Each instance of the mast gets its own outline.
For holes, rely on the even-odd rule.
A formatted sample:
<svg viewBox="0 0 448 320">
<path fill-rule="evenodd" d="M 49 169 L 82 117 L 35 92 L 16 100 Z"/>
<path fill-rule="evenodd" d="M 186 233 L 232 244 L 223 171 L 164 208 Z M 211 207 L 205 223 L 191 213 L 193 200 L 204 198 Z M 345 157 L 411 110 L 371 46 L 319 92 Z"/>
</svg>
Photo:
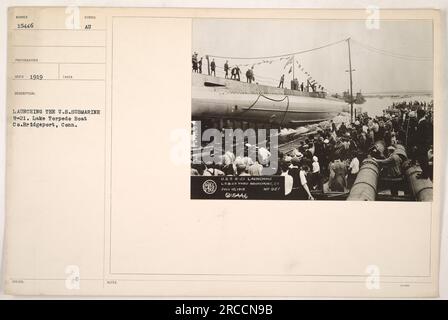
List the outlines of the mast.
<svg viewBox="0 0 448 320">
<path fill-rule="evenodd" d="M 293 81 L 295 78 L 295 57 L 293 54 L 293 64 L 292 69 L 293 77 Z"/>
<path fill-rule="evenodd" d="M 351 55 L 350 42 L 350 38 L 347 39 L 348 49 L 349 66 L 350 84 L 350 117 L 352 124 L 353 122 L 353 91 L 352 74 Z"/>
</svg>

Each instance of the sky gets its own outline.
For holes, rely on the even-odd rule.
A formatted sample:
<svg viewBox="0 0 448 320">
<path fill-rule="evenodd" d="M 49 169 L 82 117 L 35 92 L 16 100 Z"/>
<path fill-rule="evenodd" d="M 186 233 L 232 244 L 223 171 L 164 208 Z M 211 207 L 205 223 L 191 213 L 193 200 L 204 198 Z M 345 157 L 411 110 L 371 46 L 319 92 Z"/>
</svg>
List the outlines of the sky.
<svg viewBox="0 0 448 320">
<path fill-rule="evenodd" d="M 193 40 L 192 47 L 200 56 L 211 55 L 227 57 L 259 57 L 279 55 L 315 48 L 351 37 L 351 55 L 353 74 L 353 93 L 360 90 L 364 93 L 381 92 L 401 92 L 432 91 L 433 83 L 433 38 L 431 21 L 419 20 L 393 21 L 380 21 L 378 29 L 368 29 L 364 20 L 341 21 L 333 20 L 269 20 L 247 19 L 242 20 L 230 19 L 194 19 L 193 24 Z M 298 64 L 329 92 L 341 92 L 349 88 L 348 59 L 348 51 L 347 40 L 331 46 L 310 52 L 295 55 L 296 64 L 295 75 L 301 83 L 308 77 L 298 68 Z M 285 73 L 285 85 L 289 85 L 292 75 L 288 73 L 290 66 L 285 67 L 286 61 L 277 59 L 270 64 L 266 63 L 254 66 L 255 80 L 261 84 L 278 85 L 278 79 Z M 267 59 L 250 60 L 228 59 L 230 67 L 236 64 L 253 64 Z M 218 76 L 223 76 L 222 68 L 226 59 L 215 58 Z M 248 67 L 241 67 L 244 74 Z"/>
</svg>

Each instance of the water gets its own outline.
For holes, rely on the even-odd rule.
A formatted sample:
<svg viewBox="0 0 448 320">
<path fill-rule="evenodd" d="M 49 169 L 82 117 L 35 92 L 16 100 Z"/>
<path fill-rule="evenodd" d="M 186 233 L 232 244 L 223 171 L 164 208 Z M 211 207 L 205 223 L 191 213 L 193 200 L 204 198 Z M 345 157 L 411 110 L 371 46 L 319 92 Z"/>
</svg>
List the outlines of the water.
<svg viewBox="0 0 448 320">
<path fill-rule="evenodd" d="M 397 95 L 398 96 L 390 97 L 392 96 L 374 97 L 365 97 L 365 101 L 362 105 L 354 104 L 354 108 L 358 110 L 361 109 L 361 112 L 367 112 L 370 117 L 381 116 L 383 115 L 383 111 L 394 103 L 402 102 L 404 101 L 408 102 L 412 102 L 416 101 L 429 103 L 434 98 L 430 95 Z M 295 128 L 282 129 L 281 134 L 296 133 L 305 133 L 316 128 L 317 125 L 321 128 L 326 128 L 330 126 L 330 121 L 324 121 L 318 124 L 308 125 Z M 342 123 L 348 124 L 350 121 L 350 113 L 344 112 L 332 119 L 334 123 L 338 126 Z"/>
<path fill-rule="evenodd" d="M 420 101 L 429 103 L 434 97 L 427 95 L 405 95 L 407 96 L 395 97 L 386 96 L 379 98 L 381 97 L 366 97 L 365 103 L 358 105 L 354 105 L 354 107 L 362 109 L 362 112 L 367 112 L 369 116 L 381 116 L 386 108 L 390 106 L 394 103 L 406 101 L 406 102 L 415 101 Z"/>
</svg>

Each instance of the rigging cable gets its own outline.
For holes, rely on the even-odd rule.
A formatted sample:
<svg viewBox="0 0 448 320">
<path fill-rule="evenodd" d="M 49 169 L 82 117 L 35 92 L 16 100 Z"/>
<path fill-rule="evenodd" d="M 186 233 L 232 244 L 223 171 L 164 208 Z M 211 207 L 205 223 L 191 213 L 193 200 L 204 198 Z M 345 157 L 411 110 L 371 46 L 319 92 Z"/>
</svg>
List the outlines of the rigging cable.
<svg viewBox="0 0 448 320">
<path fill-rule="evenodd" d="M 295 52 L 284 54 L 270 56 L 250 57 L 230 57 L 208 54 L 210 57 L 226 59 L 247 60 L 258 60 L 263 59 L 278 58 L 301 54 L 321 49 L 338 44 L 347 40 L 348 39 L 344 39 L 324 45 L 310 49 Z"/>
<path fill-rule="evenodd" d="M 372 52 L 395 58 L 407 60 L 424 61 L 431 61 L 434 59 L 431 57 L 415 56 L 397 53 L 392 52 L 385 50 L 376 48 L 372 46 L 367 45 L 360 42 L 352 39 L 352 43 L 356 44 Z"/>
</svg>

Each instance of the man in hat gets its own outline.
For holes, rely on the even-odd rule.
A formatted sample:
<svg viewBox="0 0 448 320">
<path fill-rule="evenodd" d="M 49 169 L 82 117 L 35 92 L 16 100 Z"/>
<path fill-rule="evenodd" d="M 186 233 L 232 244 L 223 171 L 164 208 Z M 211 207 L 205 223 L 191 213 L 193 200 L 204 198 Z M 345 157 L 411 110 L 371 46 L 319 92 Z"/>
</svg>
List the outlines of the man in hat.
<svg viewBox="0 0 448 320">
<path fill-rule="evenodd" d="M 417 126 L 415 139 L 416 153 L 416 158 L 423 172 L 417 177 L 420 179 L 426 179 L 430 177 L 429 173 L 428 154 L 429 146 L 432 145 L 432 128 L 429 122 L 426 118 L 426 112 L 422 109 L 418 109 L 417 112 L 418 122 Z"/>
<path fill-rule="evenodd" d="M 334 157 L 334 161 L 329 165 L 330 169 L 330 173 L 329 186 L 330 190 L 340 192 L 344 192 L 347 185 L 346 179 L 347 171 L 347 167 L 345 162 L 341 161 L 339 154 L 335 154 Z"/>
<path fill-rule="evenodd" d="M 223 176 L 225 175 L 223 171 L 219 169 L 223 166 L 218 164 L 218 163 L 209 162 L 205 164 L 207 168 L 206 168 L 203 173 L 203 176 Z"/>
<path fill-rule="evenodd" d="M 318 157 L 320 166 L 320 171 L 321 177 L 326 175 L 328 167 L 328 148 L 327 150 L 328 139 L 324 139 L 324 137 L 320 136 L 315 144 L 315 151 L 314 155 Z M 324 142 L 327 141 L 327 143 Z"/>
<path fill-rule="evenodd" d="M 292 157 L 287 155 L 283 157 L 283 161 L 287 163 L 288 165 L 288 167 L 291 163 Z"/>
<path fill-rule="evenodd" d="M 309 166 L 304 164 L 303 164 L 300 169 L 299 174 L 299 183 L 297 195 L 299 200 L 314 200 L 314 198 L 311 194 L 307 179 L 308 178 L 306 178 L 310 170 Z"/>
<path fill-rule="evenodd" d="M 216 64 L 213 58 L 212 61 L 210 65 L 211 73 L 212 75 L 216 76 Z"/>
<path fill-rule="evenodd" d="M 292 153 L 292 157 L 297 157 L 301 159 L 303 156 L 303 154 L 296 148 L 294 149 L 293 149 Z"/>
<path fill-rule="evenodd" d="M 359 171 L 359 160 L 356 153 L 354 152 L 352 152 L 351 156 L 351 160 L 348 168 L 349 172 L 347 182 L 348 188 L 351 189 L 356 179 L 357 175 Z"/>
<path fill-rule="evenodd" d="M 192 56 L 192 68 L 193 72 L 197 72 L 198 71 L 198 67 L 197 54 L 195 51 L 194 54 Z"/>
<path fill-rule="evenodd" d="M 338 134 L 342 136 L 346 134 L 347 130 L 347 128 L 344 122 L 343 121 L 339 127 L 338 132 Z"/>
<path fill-rule="evenodd" d="M 405 124 L 406 140 L 406 144 L 407 150 L 411 151 L 410 157 L 412 158 L 413 156 L 413 152 L 415 145 L 416 147 L 417 140 L 416 142 L 417 138 L 416 132 L 417 133 L 418 122 L 416 114 L 414 111 L 410 111 L 408 117 L 407 121 Z"/>
<path fill-rule="evenodd" d="M 231 73 L 231 79 L 233 79 L 239 81 L 240 81 L 240 70 L 238 66 L 236 66 L 232 68 Z"/>
<path fill-rule="evenodd" d="M 401 169 L 403 161 L 402 157 L 396 153 L 396 148 L 393 146 L 388 146 L 387 149 L 389 153 L 389 157 L 383 160 L 375 158 L 373 158 L 380 166 L 386 168 L 386 177 L 394 179 L 400 178 L 402 177 L 402 173 Z M 396 182 L 392 181 L 390 187 L 392 195 L 398 195 L 398 187 Z"/>
<path fill-rule="evenodd" d="M 324 144 L 324 138 L 321 136 L 319 136 L 315 138 L 314 145 L 314 155 L 318 157 L 322 157 L 323 156 Z"/>
<path fill-rule="evenodd" d="M 317 189 L 322 190 L 322 186 L 321 171 L 318 157 L 317 156 L 313 156 L 312 168 L 312 172 L 311 177 L 312 175 L 312 181 L 311 185 L 312 189 Z"/>
<path fill-rule="evenodd" d="M 313 147 L 310 143 L 304 145 L 304 155 L 303 153 L 304 157 L 305 157 L 311 160 L 314 154 L 313 153 L 314 149 L 314 145 Z"/>
<path fill-rule="evenodd" d="M 334 132 L 338 131 L 337 130 L 336 125 L 333 120 L 330 120 L 331 127 L 331 131 Z"/>
<path fill-rule="evenodd" d="M 237 157 L 235 161 L 235 165 L 238 177 L 239 176 L 249 176 L 249 174 L 247 172 L 247 165 L 243 159 L 239 157 Z"/>
<path fill-rule="evenodd" d="M 248 83 L 252 83 L 252 81 L 254 81 L 253 67 L 252 68 L 247 70 L 246 73 L 246 78 Z"/>
<path fill-rule="evenodd" d="M 202 74 L 202 61 L 203 59 L 202 56 L 198 62 L 198 73 Z"/>
<path fill-rule="evenodd" d="M 224 65 L 225 77 L 226 79 L 228 78 L 228 74 L 229 68 L 228 61 L 227 59 L 225 64 Z"/>
<path fill-rule="evenodd" d="M 231 78 L 232 80 L 236 80 L 236 66 L 232 68 L 231 71 Z"/>
<path fill-rule="evenodd" d="M 279 88 L 283 88 L 284 86 L 284 75 L 283 73 L 280 79 L 280 81 L 278 87 Z"/>
<path fill-rule="evenodd" d="M 365 132 L 361 132 L 361 133 L 358 138 L 358 149 L 361 154 L 362 152 L 361 156 L 362 160 L 368 154 L 370 146 L 371 146 L 371 142 L 368 138 L 367 134 Z"/>
<path fill-rule="evenodd" d="M 281 172 L 281 176 L 284 176 L 285 194 L 285 195 L 288 199 L 290 195 L 293 187 L 293 179 L 291 175 L 289 173 L 290 167 L 289 169 L 290 162 L 287 161 L 286 156 L 280 163 Z"/>
<path fill-rule="evenodd" d="M 330 172 L 329 171 L 329 165 L 333 157 L 334 153 L 334 145 L 331 143 L 329 138 L 325 138 L 323 142 L 323 156 L 319 158 L 321 163 L 321 173 L 322 173 L 324 177 L 328 177 Z"/>
<path fill-rule="evenodd" d="M 288 173 L 293 179 L 292 190 L 291 197 L 296 199 L 298 195 L 299 183 L 300 185 L 299 179 L 299 175 L 301 163 L 301 159 L 297 156 L 293 156 L 290 163 Z"/>
<path fill-rule="evenodd" d="M 334 146 L 334 155 L 339 158 L 344 160 L 346 152 L 345 139 L 341 138 L 338 137 Z"/>
<path fill-rule="evenodd" d="M 249 175 L 252 176 L 261 176 L 262 174 L 262 172 L 263 166 L 257 162 L 254 163 L 250 165 L 249 166 L 247 170 Z"/>
</svg>

